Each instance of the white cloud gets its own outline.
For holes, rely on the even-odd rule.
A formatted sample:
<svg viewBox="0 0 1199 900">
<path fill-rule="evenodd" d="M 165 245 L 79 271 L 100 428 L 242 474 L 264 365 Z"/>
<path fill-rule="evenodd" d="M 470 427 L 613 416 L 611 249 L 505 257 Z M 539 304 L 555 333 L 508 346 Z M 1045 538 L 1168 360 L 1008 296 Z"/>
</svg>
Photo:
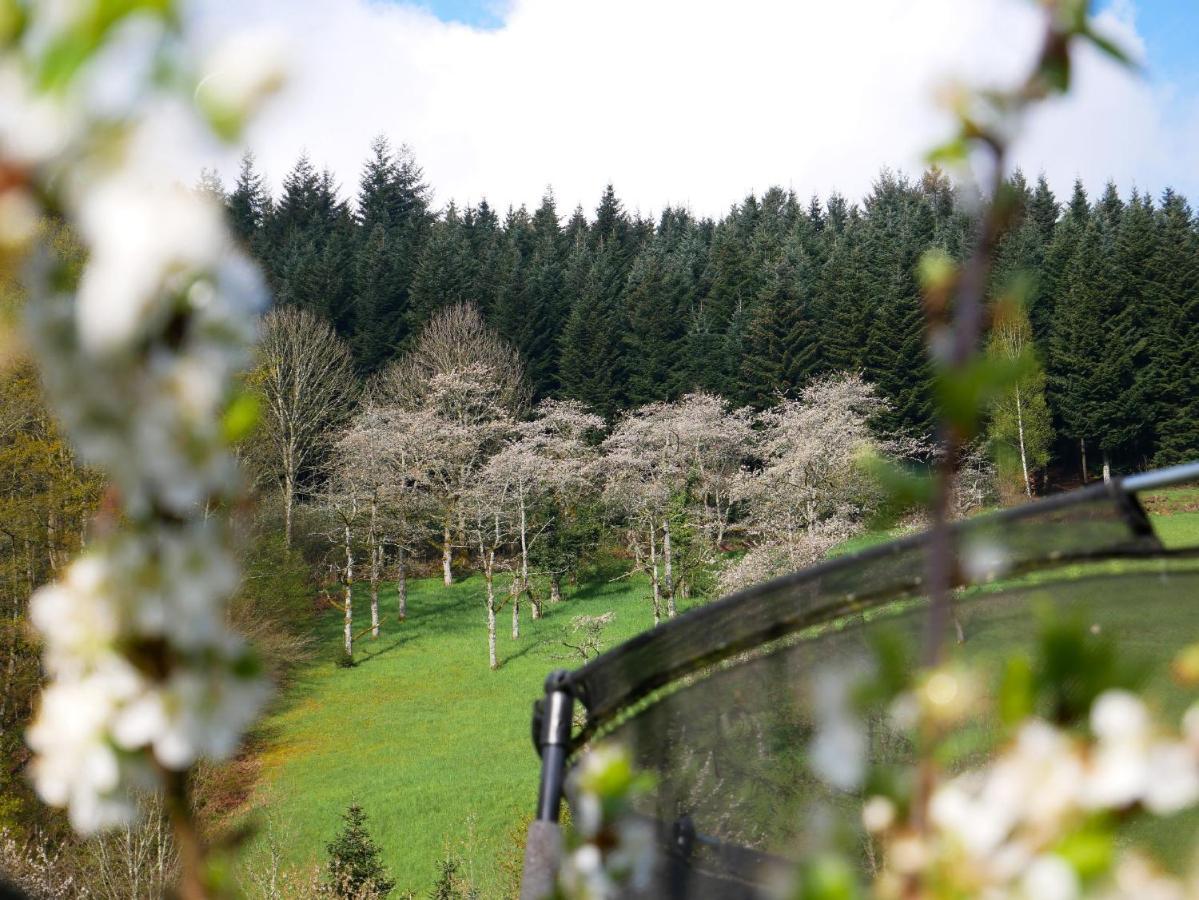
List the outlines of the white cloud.
<svg viewBox="0 0 1199 900">
<path fill-rule="evenodd" d="M 502 28 L 485 31 L 443 22 L 413 6 L 357 0 L 200 0 L 199 22 L 210 39 L 247 25 L 279 28 L 294 48 L 296 68 L 290 88 L 250 134 L 249 141 L 276 186 L 302 148 L 335 171 L 350 194 L 373 134 L 412 145 L 440 202 L 489 200 L 495 206 L 535 202 L 551 183 L 564 210 L 582 202 L 589 211 L 609 179 L 630 208 L 656 213 L 665 204 L 687 204 L 699 214 L 718 214 L 749 191 L 781 183 L 804 195 L 836 189 L 858 198 L 883 165 L 918 172 L 923 151 L 945 134 L 946 122 L 932 99 L 938 86 L 954 75 L 987 81 L 1010 79 L 1026 64 L 1038 34 L 1037 10 L 1026 0 L 738 0 L 513 0 Z M 1090 51 L 1079 60 L 1076 93 L 1042 112 L 1019 146 L 1016 161 L 1032 174 L 1044 168 L 1060 194 L 1078 174 L 1095 190 L 1108 178 L 1155 192 L 1168 184 L 1199 195 L 1199 103 L 1164 84 L 1141 80 Z M 1123 1 L 1102 16 L 1106 26 L 1136 53 L 1144 53 L 1129 3 Z"/>
</svg>

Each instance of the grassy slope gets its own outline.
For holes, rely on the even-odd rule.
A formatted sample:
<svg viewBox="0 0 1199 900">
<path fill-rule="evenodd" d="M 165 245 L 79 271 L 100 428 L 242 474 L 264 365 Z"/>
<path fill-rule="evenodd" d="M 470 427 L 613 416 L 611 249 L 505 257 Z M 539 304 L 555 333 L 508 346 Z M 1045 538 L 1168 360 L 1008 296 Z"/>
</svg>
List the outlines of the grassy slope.
<svg viewBox="0 0 1199 900">
<path fill-rule="evenodd" d="M 385 630 L 379 641 L 362 640 L 361 665 L 349 671 L 333 666 L 340 639 L 340 618 L 328 615 L 319 626 L 324 658 L 310 669 L 289 696 L 287 706 L 267 725 L 270 748 L 263 758 L 262 786 L 292 862 L 315 861 L 336 829 L 340 813 L 353 798 L 363 803 L 399 887 L 423 893 L 434 878 L 436 863 L 449 849 L 465 857 L 486 897 L 496 896 L 501 879 L 497 861 L 506 851 L 508 832 L 534 803 L 538 770 L 529 737 L 529 709 L 548 670 L 573 663 L 554 658 L 557 638 L 572 615 L 617 612 L 607 635 L 609 646 L 651 626 L 645 581 L 610 580 L 618 571 L 597 576 L 539 622 L 524 620 L 519 641 L 508 638 L 509 616 L 501 617 L 500 649 L 503 666 L 497 673 L 488 672 L 481 578 L 470 578 L 447 590 L 435 579 L 412 584 L 409 621 L 394 624 L 394 592 L 384 594 Z M 1171 545 L 1199 544 L 1199 491 L 1190 490 L 1151 504 L 1161 536 Z M 879 541 L 879 536 L 867 535 L 853 541 L 855 550 Z"/>
<path fill-rule="evenodd" d="M 556 643 L 571 616 L 615 611 L 617 617 L 604 636 L 608 647 L 652 625 L 645 581 L 612 580 L 620 571 L 601 574 L 533 622 L 524 607 L 521 639 L 510 638 L 510 612 L 501 614 L 499 644 L 502 667 L 496 673 L 488 670 L 482 578 L 472 577 L 448 589 L 435 579 L 410 584 L 408 621 L 396 624 L 394 588 L 389 586 L 381 601 L 387 618 L 380 640 L 361 639 L 358 667 L 347 671 L 333 664 L 340 637 L 340 614 L 326 616 L 319 625 L 323 658 L 304 675 L 267 727 L 269 750 L 264 754 L 262 787 L 292 862 L 320 859 L 346 805 L 356 798 L 363 804 L 399 888 L 425 892 L 447 847 L 473 863 L 473 875 L 487 896 L 494 896 L 499 877 L 495 863 L 510 828 L 533 809 L 539 768 L 529 738 L 531 705 L 550 669 L 578 664 L 554 657 L 567 652 Z M 359 598 L 355 620 L 367 620 L 366 598 Z"/>
</svg>

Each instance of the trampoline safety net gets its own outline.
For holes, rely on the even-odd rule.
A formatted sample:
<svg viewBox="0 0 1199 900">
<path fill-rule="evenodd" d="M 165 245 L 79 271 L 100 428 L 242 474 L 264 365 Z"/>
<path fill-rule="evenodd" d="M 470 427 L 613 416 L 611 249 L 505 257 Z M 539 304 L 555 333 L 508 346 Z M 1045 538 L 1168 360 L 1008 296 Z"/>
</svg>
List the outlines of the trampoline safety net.
<svg viewBox="0 0 1199 900">
<path fill-rule="evenodd" d="M 585 724 L 575 729 L 568 750 L 574 765 L 600 740 L 618 741 L 628 749 L 637 768 L 654 774 L 655 785 L 636 809 L 658 835 L 653 881 L 640 897 L 766 897 L 803 853 L 814 818 L 840 809 L 851 823 L 862 797 L 839 794 L 814 778 L 805 755 L 814 732 L 813 686 L 829 673 L 862 671 L 883 628 L 916 646 L 927 616 L 922 589 L 926 568 L 927 535 L 915 535 L 768 582 L 692 611 L 631 640 L 562 678 L 561 685 L 586 710 Z M 1161 635 L 1183 646 L 1199 637 L 1199 570 L 1164 550 L 1137 499 L 1114 481 L 953 525 L 956 558 L 954 618 L 964 638 L 956 651 L 983 670 L 1036 640 L 1036 612 L 1045 605 L 1084 618 L 1094 633 L 1118 634 L 1122 652 L 1171 653 Z M 880 721 L 872 724 L 870 753 L 876 761 L 903 761 L 911 750 Z M 1159 561 L 1093 566 L 1092 561 L 1139 559 Z"/>
</svg>

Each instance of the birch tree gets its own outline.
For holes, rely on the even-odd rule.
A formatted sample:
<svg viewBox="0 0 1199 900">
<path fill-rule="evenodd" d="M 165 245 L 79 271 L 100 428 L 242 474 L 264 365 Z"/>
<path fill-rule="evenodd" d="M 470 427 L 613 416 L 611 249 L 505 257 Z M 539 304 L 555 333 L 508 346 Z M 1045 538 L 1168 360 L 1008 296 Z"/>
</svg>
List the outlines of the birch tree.
<svg viewBox="0 0 1199 900">
<path fill-rule="evenodd" d="M 534 545 L 554 523 L 555 518 L 567 514 L 564 507 L 586 482 L 586 466 L 592 456 L 585 438 L 603 427 L 603 420 L 577 402 L 547 400 L 538 406 L 533 419 L 516 425 L 512 436 L 501 450 L 488 461 L 486 477 L 493 481 L 502 481 L 511 485 L 519 553 L 518 589 L 515 595 L 514 615 L 518 617 L 520 597 L 528 595 L 534 620 L 542 616 L 541 602 L 531 585 L 530 560 Z M 560 574 L 551 573 L 553 599 L 560 599 Z"/>
<path fill-rule="evenodd" d="M 350 350 L 326 322 L 305 310 L 286 307 L 272 310 L 263 319 L 257 353 L 257 363 L 250 380 L 262 396 L 262 437 L 268 465 L 277 479 L 283 495 L 285 543 L 291 547 L 293 514 L 300 475 L 320 458 L 337 426 L 350 416 L 358 392 Z"/>
<path fill-rule="evenodd" d="M 378 639 L 380 627 L 379 590 L 382 572 L 383 554 L 381 535 L 381 506 L 383 497 L 391 482 L 392 474 L 388 465 L 388 436 L 382 425 L 381 410 L 368 403 L 355 416 L 337 442 L 335 450 L 337 478 L 360 489 L 367 511 L 366 538 L 367 569 L 370 591 L 371 635 Z"/>
<path fill-rule="evenodd" d="M 497 616 L 506 601 L 498 598 L 496 587 L 496 573 L 508 564 L 503 554 L 512 544 L 511 507 L 513 484 L 509 471 L 498 468 L 488 470 L 474 482 L 469 492 L 463 497 L 464 505 L 469 511 L 471 540 L 485 583 L 485 604 L 487 627 L 489 668 L 494 671 L 498 669 L 497 636 Z M 508 597 L 513 607 L 513 638 L 518 637 L 519 623 L 516 600 L 520 585 L 517 576 L 513 575 Z"/>
<path fill-rule="evenodd" d="M 1010 389 L 997 399 L 991 411 L 990 438 L 997 454 L 999 473 L 1010 477 L 1016 462 L 1019 468 L 1019 479 L 1026 497 L 1033 497 L 1035 474 L 1047 466 L 1053 437 L 1052 421 L 1046 399 L 1046 375 L 1033 349 L 1031 328 L 1026 312 L 1021 308 L 1001 310 L 992 327 L 988 343 L 988 356 L 1022 368 L 1021 374 L 1012 381 Z"/>
</svg>

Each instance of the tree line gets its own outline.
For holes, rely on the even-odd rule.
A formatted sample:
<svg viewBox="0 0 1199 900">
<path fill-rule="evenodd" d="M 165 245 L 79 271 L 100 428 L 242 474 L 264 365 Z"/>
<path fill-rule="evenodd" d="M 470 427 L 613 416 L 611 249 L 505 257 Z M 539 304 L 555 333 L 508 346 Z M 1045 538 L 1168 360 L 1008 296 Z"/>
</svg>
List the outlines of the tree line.
<svg viewBox="0 0 1199 900">
<path fill-rule="evenodd" d="M 627 212 L 610 184 L 590 218 L 579 207 L 564 219 L 550 190 L 532 212 L 522 206 L 501 214 L 487 203 L 435 210 L 421 169 L 408 149 L 395 150 L 381 137 L 374 142 L 352 202 L 344 197 L 334 177 L 301 156 L 275 197 L 249 155 L 226 198 L 236 229 L 267 271 L 278 302 L 317 313 L 347 342 L 357 372 L 376 373 L 412 348 L 422 327 L 440 310 L 467 301 L 522 356 L 533 399 L 576 399 L 603 416 L 703 390 L 760 410 L 829 372 L 860 372 L 888 404 L 880 428 L 925 437 L 932 431 L 933 376 L 928 360 L 919 266 L 930 249 L 960 261 L 973 247 L 969 199 L 936 170 L 914 180 L 884 171 L 860 204 L 838 195 L 806 202 L 780 187 L 744 199 L 716 221 L 670 206 L 654 220 Z M 998 251 L 991 295 L 1015 297 L 1028 319 L 1018 338 L 1040 359 L 1040 374 L 1032 376 L 1034 406 L 1044 402 L 1043 464 L 1054 462 L 1062 476 L 1076 480 L 1106 463 L 1127 470 L 1199 455 L 1199 228 L 1185 197 L 1167 189 L 1158 200 L 1139 192 L 1123 199 L 1112 184 L 1093 201 L 1079 182 L 1063 204 L 1042 177 L 1030 184 L 1019 172 L 1012 177 L 1014 222 Z"/>
</svg>

